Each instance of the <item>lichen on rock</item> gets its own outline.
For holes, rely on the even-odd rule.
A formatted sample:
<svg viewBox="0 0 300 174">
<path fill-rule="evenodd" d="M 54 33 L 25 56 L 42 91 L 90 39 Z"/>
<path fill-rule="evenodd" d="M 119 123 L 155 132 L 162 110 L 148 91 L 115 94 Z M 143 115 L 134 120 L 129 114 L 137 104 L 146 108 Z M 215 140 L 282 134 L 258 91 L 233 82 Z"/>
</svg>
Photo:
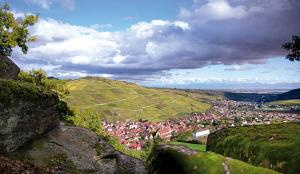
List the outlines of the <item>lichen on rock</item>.
<svg viewBox="0 0 300 174">
<path fill-rule="evenodd" d="M 56 107 L 59 99 L 55 93 L 45 90 L 41 88 L 28 83 L 24 83 L 10 80 L 5 80 L 1 79 L 0 82 L 0 153 L 6 153 L 11 152 L 15 150 L 29 142 L 41 136 L 57 126 L 59 123 L 59 116 Z"/>
<path fill-rule="evenodd" d="M 9 58 L 5 56 L 1 55 L 0 56 L 0 78 L 7 79 L 16 79 L 20 71 L 20 68 Z"/>
</svg>

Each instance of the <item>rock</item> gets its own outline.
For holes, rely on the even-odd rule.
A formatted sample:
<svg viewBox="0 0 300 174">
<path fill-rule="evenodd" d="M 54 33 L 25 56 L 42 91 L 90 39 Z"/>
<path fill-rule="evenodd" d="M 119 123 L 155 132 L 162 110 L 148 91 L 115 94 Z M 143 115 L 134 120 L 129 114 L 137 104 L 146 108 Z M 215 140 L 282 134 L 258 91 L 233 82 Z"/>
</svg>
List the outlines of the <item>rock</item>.
<svg viewBox="0 0 300 174">
<path fill-rule="evenodd" d="M 100 138 L 93 132 L 84 128 L 67 126 L 62 125 L 49 133 L 46 137 L 33 143 L 32 148 L 26 152 L 28 160 L 30 158 L 34 165 L 43 168 L 53 167 L 54 166 L 62 168 L 62 173 L 74 173 L 78 172 L 98 174 L 128 173 L 139 174 L 147 173 L 146 171 L 144 162 L 138 159 L 126 155 L 117 151 L 108 143 Z"/>
<path fill-rule="evenodd" d="M 7 79 L 16 79 L 20 71 L 20 68 L 9 58 L 5 56 L 0 55 L 0 78 Z"/>
<path fill-rule="evenodd" d="M 59 125 L 59 116 L 56 109 L 56 104 L 58 103 L 58 99 L 57 95 L 51 92 L 43 90 L 43 89 L 30 84 L 7 80 L 0 80 L 0 153 L 6 153 L 11 152 L 46 133 L 55 127 Z"/>
<path fill-rule="evenodd" d="M 192 156 L 197 154 L 197 152 L 186 147 L 181 145 L 159 144 L 161 145 L 156 145 L 152 150 L 152 151 L 147 160 L 147 168 L 150 174 L 151 173 L 166 173 L 179 174 L 183 174 L 187 173 L 185 169 L 186 167 L 186 162 L 185 160 L 189 159 L 188 157 Z"/>
</svg>

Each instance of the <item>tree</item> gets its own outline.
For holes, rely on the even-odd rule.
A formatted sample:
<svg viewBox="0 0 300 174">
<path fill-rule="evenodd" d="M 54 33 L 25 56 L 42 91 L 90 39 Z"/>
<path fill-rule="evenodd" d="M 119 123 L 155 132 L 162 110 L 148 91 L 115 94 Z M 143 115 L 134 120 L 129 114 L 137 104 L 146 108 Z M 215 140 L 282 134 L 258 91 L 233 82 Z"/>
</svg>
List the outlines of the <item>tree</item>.
<svg viewBox="0 0 300 174">
<path fill-rule="evenodd" d="M 12 48 L 16 47 L 16 46 L 20 47 L 23 53 L 26 54 L 28 50 L 27 42 L 35 41 L 37 37 L 33 36 L 29 36 L 29 32 L 28 27 L 34 25 L 37 21 L 39 16 L 35 15 L 25 15 L 24 18 L 20 19 L 21 18 L 15 18 L 14 14 L 10 11 L 10 6 L 6 3 L 0 7 L 0 55 L 9 56 L 10 56 L 12 52 Z"/>
<path fill-rule="evenodd" d="M 289 59 L 291 61 L 300 61 L 300 37 L 295 35 L 293 36 L 292 37 L 292 42 L 288 42 L 283 44 L 282 47 L 288 51 L 289 51 L 288 56 L 287 54 L 286 59 Z"/>
</svg>

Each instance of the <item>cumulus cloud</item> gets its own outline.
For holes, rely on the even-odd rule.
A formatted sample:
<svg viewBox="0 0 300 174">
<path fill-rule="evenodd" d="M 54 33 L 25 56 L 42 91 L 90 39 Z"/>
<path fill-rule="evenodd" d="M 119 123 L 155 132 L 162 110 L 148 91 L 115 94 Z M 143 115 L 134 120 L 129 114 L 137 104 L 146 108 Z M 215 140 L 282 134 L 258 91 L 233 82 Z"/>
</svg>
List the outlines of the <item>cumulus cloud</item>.
<svg viewBox="0 0 300 174">
<path fill-rule="evenodd" d="M 130 26 L 126 31 L 112 32 L 105 32 L 97 30 L 102 24 L 86 27 L 73 25 L 49 18 L 40 20 L 31 30 L 32 34 L 38 36 L 38 41 L 31 44 L 27 55 L 22 55 L 18 49 L 15 50 L 13 57 L 19 64 L 28 64 L 51 65 L 57 68 L 49 72 L 57 76 L 62 76 L 73 75 L 79 72 L 79 76 L 86 74 L 93 75 L 109 74 L 115 78 L 128 78 L 134 79 L 153 78 L 165 71 L 173 69 L 188 69 L 199 68 L 209 65 L 221 64 L 234 66 L 230 70 L 241 70 L 240 65 L 248 63 L 253 64 L 264 63 L 267 59 L 284 54 L 280 45 L 287 40 L 294 34 L 300 34 L 299 12 L 300 2 L 296 0 L 253 0 L 249 1 L 243 0 L 207 0 L 203 1 L 196 1 L 191 9 L 182 9 L 177 20 L 173 21 L 163 20 L 154 20 L 147 22 L 140 22 Z M 54 0 L 49 0 L 45 2 L 54 2 Z"/>
<path fill-rule="evenodd" d="M 205 4 L 200 4 L 197 0 L 195 4 L 199 4 L 199 6 L 197 6 L 191 11 L 188 10 L 183 8 L 180 12 L 180 16 L 184 18 L 193 18 L 199 22 L 204 22 L 212 20 L 216 20 L 233 19 L 239 19 L 244 17 L 251 11 L 245 7 L 247 6 L 242 5 L 232 6 L 225 0 L 210 0 Z"/>
</svg>

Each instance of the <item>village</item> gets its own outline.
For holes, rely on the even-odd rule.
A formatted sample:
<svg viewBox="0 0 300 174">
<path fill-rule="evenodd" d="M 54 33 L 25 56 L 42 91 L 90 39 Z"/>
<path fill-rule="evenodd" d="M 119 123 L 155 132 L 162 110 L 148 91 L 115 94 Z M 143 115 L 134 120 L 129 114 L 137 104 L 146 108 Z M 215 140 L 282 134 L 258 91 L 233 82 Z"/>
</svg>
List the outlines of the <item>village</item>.
<svg viewBox="0 0 300 174">
<path fill-rule="evenodd" d="M 300 122 L 300 115 L 298 114 L 283 112 L 269 112 L 257 110 L 258 105 L 255 103 L 224 100 L 222 101 L 216 101 L 212 102 L 213 106 L 210 110 L 204 113 L 192 113 L 176 119 L 171 119 L 159 122 L 153 122 L 145 120 L 135 121 L 127 120 L 123 122 L 119 121 L 114 123 L 105 121 L 102 121 L 103 128 L 108 135 L 115 137 L 120 141 L 120 143 L 131 149 L 140 150 L 144 147 L 145 143 L 155 138 L 159 138 L 164 141 L 170 141 L 175 136 L 182 132 L 192 131 L 194 139 L 204 138 L 216 130 L 226 127 L 243 126 L 247 125 L 268 124 L 285 122 L 296 121 Z"/>
</svg>

